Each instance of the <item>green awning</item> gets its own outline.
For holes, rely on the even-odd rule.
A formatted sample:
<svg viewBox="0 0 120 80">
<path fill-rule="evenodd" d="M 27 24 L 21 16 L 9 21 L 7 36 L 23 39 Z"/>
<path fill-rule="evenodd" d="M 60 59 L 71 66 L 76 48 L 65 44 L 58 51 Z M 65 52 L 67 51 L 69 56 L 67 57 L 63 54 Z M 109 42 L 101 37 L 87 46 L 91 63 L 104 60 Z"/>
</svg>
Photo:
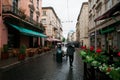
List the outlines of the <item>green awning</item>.
<svg viewBox="0 0 120 80">
<path fill-rule="evenodd" d="M 25 35 L 32 36 L 41 37 L 46 38 L 47 36 L 41 33 L 31 30 L 24 28 L 23 27 L 12 24 L 8 23 L 10 25 L 14 28 L 18 30 L 20 32 Z"/>
<path fill-rule="evenodd" d="M 108 28 L 104 29 L 106 30 L 101 30 L 101 34 L 104 34 L 115 30 L 115 28 L 114 27 L 110 27 Z"/>
</svg>

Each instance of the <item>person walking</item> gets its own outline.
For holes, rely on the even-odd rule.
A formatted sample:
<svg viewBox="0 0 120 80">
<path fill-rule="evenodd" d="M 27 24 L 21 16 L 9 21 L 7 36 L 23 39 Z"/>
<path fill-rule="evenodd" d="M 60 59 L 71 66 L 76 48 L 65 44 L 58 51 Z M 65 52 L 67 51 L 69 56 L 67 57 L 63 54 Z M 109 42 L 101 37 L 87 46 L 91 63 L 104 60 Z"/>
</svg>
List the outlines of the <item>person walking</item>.
<svg viewBox="0 0 120 80">
<path fill-rule="evenodd" d="M 74 56 L 75 48 L 73 44 L 69 44 L 67 47 L 67 54 L 69 57 L 69 59 L 70 67 L 74 66 L 71 64 L 73 64 Z"/>
</svg>

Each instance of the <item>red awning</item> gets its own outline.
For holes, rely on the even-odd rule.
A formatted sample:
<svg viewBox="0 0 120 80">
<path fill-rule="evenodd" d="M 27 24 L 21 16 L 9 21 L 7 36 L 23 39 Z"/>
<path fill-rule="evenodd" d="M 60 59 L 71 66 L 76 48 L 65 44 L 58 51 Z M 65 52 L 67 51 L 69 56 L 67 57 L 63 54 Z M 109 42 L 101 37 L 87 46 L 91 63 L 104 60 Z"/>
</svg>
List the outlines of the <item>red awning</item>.
<svg viewBox="0 0 120 80">
<path fill-rule="evenodd" d="M 61 40 L 53 38 L 47 38 L 46 40 L 51 42 L 56 41 L 57 42 L 61 42 Z"/>
<path fill-rule="evenodd" d="M 115 16 L 120 15 L 120 14 L 115 14 L 115 12 L 120 11 L 120 2 L 119 2 L 109 10 L 100 16 L 95 19 L 94 21 L 97 21 L 109 18 Z"/>
</svg>

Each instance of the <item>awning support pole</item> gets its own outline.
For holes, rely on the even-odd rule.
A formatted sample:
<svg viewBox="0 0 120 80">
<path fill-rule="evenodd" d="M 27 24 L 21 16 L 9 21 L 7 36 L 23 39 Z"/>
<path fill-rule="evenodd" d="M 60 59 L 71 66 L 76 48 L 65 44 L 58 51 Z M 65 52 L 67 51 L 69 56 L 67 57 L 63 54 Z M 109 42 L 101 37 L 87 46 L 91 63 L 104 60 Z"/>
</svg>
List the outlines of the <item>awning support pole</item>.
<svg viewBox="0 0 120 80">
<path fill-rule="evenodd" d="M 95 52 L 97 48 L 97 39 L 96 28 L 96 20 L 95 23 Z"/>
</svg>

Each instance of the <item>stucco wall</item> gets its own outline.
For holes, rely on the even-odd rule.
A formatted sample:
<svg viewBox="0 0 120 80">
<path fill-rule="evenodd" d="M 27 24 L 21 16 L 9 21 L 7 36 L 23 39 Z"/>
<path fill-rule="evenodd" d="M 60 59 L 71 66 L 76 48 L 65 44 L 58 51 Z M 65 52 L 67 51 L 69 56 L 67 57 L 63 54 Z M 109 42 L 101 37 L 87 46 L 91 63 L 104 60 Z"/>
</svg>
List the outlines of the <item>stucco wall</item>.
<svg viewBox="0 0 120 80">
<path fill-rule="evenodd" d="M 2 0 L 2 4 L 7 5 L 12 5 L 12 1 L 10 0 Z"/>
<path fill-rule="evenodd" d="M 1 46 L 0 47 L 1 47 L 5 44 L 7 44 L 8 39 L 7 35 L 8 37 L 8 30 L 4 24 L 3 25 L 3 21 L 1 21 L 1 28 L 0 26 L 1 32 L 0 30 L 1 34 Z"/>
<path fill-rule="evenodd" d="M 8 39 L 7 35 L 8 37 L 8 31 L 4 24 L 3 23 L 3 22 L 0 17 L 0 59 L 1 57 L 1 50 L 4 44 L 7 44 Z"/>
<path fill-rule="evenodd" d="M 32 2 L 29 1 L 31 0 L 20 0 L 19 4 L 19 8 L 23 10 L 24 10 L 25 14 L 28 16 L 30 16 L 30 10 L 29 5 L 33 5 L 35 10 L 33 12 L 33 18 L 36 22 L 36 14 L 37 16 L 36 11 L 38 11 L 40 12 L 39 21 L 39 23 L 41 19 L 42 7 L 42 0 L 39 0 L 39 9 L 37 9 L 37 0 L 34 0 L 32 4 Z"/>
</svg>

